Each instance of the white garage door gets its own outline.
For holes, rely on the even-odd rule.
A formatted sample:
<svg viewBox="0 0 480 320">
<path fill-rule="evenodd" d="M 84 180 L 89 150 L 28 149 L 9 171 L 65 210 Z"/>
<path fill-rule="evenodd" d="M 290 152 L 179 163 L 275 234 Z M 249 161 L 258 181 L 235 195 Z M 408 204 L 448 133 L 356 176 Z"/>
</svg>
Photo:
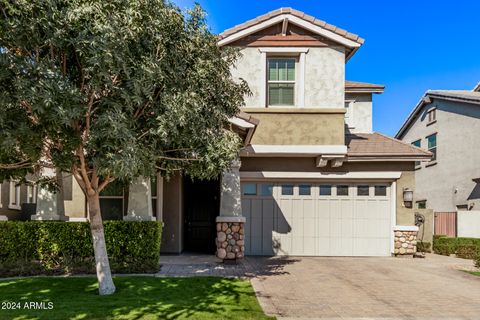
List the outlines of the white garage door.
<svg viewBox="0 0 480 320">
<path fill-rule="evenodd" d="M 298 183 L 260 183 L 242 183 L 242 209 L 247 221 L 245 227 L 245 247 L 247 255 L 289 255 L 312 256 L 390 256 L 391 230 L 391 189 L 389 184 L 360 183 L 356 184 Z"/>
</svg>

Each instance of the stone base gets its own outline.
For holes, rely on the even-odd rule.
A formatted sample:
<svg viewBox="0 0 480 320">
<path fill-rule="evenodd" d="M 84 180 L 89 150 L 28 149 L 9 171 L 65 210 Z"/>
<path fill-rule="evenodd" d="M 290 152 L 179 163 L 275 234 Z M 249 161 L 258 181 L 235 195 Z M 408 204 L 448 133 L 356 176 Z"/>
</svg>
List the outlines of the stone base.
<svg viewBox="0 0 480 320">
<path fill-rule="evenodd" d="M 416 253 L 417 247 L 416 248 L 417 240 L 417 231 L 407 230 L 408 231 L 402 230 L 394 230 L 394 252 L 395 256 L 408 255 L 412 256 Z"/>
<path fill-rule="evenodd" d="M 216 244 L 217 248 L 216 255 L 219 259 L 221 259 L 225 261 L 230 260 L 235 260 L 243 258 L 245 249 L 244 242 L 244 222 L 222 222 L 217 220 L 216 227 L 217 233 Z"/>
<path fill-rule="evenodd" d="M 0 215 L 0 221 L 8 221 L 8 217 L 3 215 Z"/>
<path fill-rule="evenodd" d="M 51 214 L 44 214 L 38 215 L 32 215 L 30 219 L 33 221 L 68 221 L 70 217 L 57 215 Z"/>
<path fill-rule="evenodd" d="M 123 220 L 126 221 L 156 221 L 156 217 L 152 216 L 148 216 L 134 215 L 128 214 L 128 215 L 123 217 Z"/>
</svg>

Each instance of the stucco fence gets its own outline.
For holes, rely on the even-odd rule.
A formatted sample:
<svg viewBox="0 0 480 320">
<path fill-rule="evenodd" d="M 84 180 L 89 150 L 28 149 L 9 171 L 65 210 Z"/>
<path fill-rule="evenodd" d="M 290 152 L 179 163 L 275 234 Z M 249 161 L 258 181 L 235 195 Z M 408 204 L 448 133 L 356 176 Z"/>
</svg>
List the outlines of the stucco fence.
<svg viewBox="0 0 480 320">
<path fill-rule="evenodd" d="M 461 237 L 480 238 L 480 210 L 474 211 L 457 211 L 457 237 Z"/>
</svg>

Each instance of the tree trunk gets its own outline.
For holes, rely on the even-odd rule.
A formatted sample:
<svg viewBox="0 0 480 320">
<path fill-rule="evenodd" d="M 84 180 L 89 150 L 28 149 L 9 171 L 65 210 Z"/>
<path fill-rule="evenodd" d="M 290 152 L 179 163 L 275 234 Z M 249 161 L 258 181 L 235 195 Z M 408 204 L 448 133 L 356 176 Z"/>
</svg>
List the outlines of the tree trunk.
<svg viewBox="0 0 480 320">
<path fill-rule="evenodd" d="M 99 194 L 96 191 L 95 194 L 91 196 L 87 196 L 90 219 L 90 225 L 92 236 L 94 250 L 96 269 L 97 277 L 99 285 L 99 295 L 109 295 L 114 293 L 116 289 L 112 277 L 107 252 L 103 226 L 100 208 Z"/>
</svg>

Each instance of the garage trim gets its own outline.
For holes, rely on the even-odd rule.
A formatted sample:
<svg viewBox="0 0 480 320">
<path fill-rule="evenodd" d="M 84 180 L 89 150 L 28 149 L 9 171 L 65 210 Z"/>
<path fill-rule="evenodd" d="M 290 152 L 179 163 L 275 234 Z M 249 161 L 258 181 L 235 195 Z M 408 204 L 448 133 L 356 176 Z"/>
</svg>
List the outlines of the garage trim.
<svg viewBox="0 0 480 320">
<path fill-rule="evenodd" d="M 400 178 L 402 173 L 396 171 L 360 172 L 362 171 L 352 172 L 288 172 L 266 171 L 241 171 L 240 176 L 244 181 L 248 180 L 271 179 L 342 179 L 360 179 L 364 180 L 369 179 L 378 179 L 395 180 Z"/>
<path fill-rule="evenodd" d="M 336 183 L 343 182 L 343 181 L 357 184 L 363 181 L 368 182 L 386 182 L 390 183 L 390 203 L 391 207 L 390 228 L 390 254 L 394 254 L 394 231 L 396 224 L 397 187 L 395 180 L 401 176 L 401 172 L 352 172 L 347 176 L 343 173 L 339 174 L 335 173 L 321 176 L 323 178 L 318 178 L 319 172 L 297 172 L 298 175 L 291 177 L 296 172 L 281 172 L 284 174 L 288 174 L 288 177 L 283 177 L 277 174 L 279 172 L 241 172 L 241 182 L 254 182 L 261 183 L 268 179 L 269 181 L 282 182 L 288 182 L 297 183 L 301 180 L 310 180 L 321 182 L 333 181 Z M 308 178 L 298 177 L 303 174 L 307 174 Z M 274 173 L 275 178 L 267 173 Z M 362 181 L 358 181 L 357 179 L 362 179 Z"/>
</svg>

